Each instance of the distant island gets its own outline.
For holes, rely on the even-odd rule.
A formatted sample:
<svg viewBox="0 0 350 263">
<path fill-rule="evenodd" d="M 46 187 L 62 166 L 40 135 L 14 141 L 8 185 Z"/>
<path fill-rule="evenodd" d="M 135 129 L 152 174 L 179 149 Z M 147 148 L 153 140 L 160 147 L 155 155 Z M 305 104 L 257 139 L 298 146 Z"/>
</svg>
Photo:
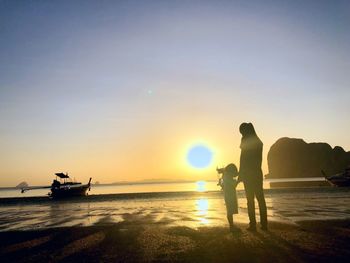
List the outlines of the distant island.
<svg viewBox="0 0 350 263">
<path fill-rule="evenodd" d="M 18 188 L 24 188 L 29 187 L 28 183 L 24 181 L 20 183 L 15 187 Z"/>
<path fill-rule="evenodd" d="M 346 152 L 342 147 L 336 145 L 333 149 L 328 143 L 307 143 L 301 139 L 284 137 L 277 140 L 271 147 L 267 157 L 269 173 L 265 176 L 267 179 L 288 178 L 322 177 L 323 177 L 321 170 L 330 175 L 344 171 L 344 169 L 350 165 L 350 152 Z"/>
</svg>

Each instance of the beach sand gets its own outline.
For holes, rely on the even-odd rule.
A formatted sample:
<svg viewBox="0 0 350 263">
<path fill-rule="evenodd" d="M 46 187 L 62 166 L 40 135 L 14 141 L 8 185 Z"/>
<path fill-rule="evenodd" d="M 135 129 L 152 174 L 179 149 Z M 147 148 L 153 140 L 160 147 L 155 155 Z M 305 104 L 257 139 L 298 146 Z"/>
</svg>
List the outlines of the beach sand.
<svg viewBox="0 0 350 263">
<path fill-rule="evenodd" d="M 0 254 L 1 262 L 152 262 L 157 261 L 208 262 L 344 262 L 350 259 L 350 220 L 338 220 L 334 221 L 307 221 L 290 224 L 271 221 L 269 231 L 265 232 L 259 229 L 255 234 L 246 230 L 247 224 L 239 224 L 240 232 L 230 233 L 227 227 L 201 227 L 197 228 L 181 227 L 170 227 L 159 224 L 133 223 L 122 222 L 117 224 L 77 227 L 55 228 L 32 231 L 14 231 L 0 232 Z"/>
</svg>

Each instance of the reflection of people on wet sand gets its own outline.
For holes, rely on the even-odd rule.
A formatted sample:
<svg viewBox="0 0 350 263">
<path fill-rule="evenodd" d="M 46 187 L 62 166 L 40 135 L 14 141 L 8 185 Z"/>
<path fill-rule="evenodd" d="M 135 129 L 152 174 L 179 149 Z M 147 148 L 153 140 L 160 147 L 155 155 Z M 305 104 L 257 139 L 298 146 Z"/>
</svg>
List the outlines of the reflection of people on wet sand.
<svg viewBox="0 0 350 263">
<path fill-rule="evenodd" d="M 261 228 L 264 230 L 267 230 L 267 210 L 264 196 L 263 187 L 263 176 L 261 168 L 263 144 L 257 135 L 253 126 L 251 123 L 242 123 L 239 128 L 240 132 L 242 136 L 240 148 L 241 148 L 240 163 L 239 177 L 238 181 L 243 181 L 247 200 L 248 213 L 249 217 L 250 223 L 248 230 L 256 231 L 255 204 L 254 200 L 256 196 L 259 206 Z"/>
<path fill-rule="evenodd" d="M 233 164 L 232 163 L 228 165 L 223 169 L 217 169 L 218 173 L 222 173 L 222 180 L 220 180 L 220 184 L 224 192 L 225 206 L 226 204 L 227 214 L 227 218 L 230 226 L 230 230 L 233 231 L 237 231 L 238 229 L 233 223 L 233 214 L 238 214 L 238 205 L 236 191 L 237 181 L 233 178 L 238 176 L 238 174 L 237 167 Z"/>
</svg>

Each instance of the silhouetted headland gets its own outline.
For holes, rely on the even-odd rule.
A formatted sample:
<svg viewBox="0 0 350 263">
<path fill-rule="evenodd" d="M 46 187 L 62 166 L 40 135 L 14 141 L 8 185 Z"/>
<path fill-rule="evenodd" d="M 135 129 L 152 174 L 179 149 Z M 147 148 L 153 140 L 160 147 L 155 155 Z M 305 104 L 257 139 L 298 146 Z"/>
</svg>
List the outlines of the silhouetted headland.
<svg viewBox="0 0 350 263">
<path fill-rule="evenodd" d="M 292 178 L 315 177 L 323 177 L 322 170 L 327 174 L 334 174 L 342 172 L 346 167 L 350 165 L 350 152 L 346 152 L 342 147 L 336 145 L 333 149 L 328 143 L 306 143 L 304 140 L 295 138 L 288 138 L 284 137 L 276 141 L 271 147 L 267 157 L 269 174 L 265 177 L 269 179 L 282 178 Z"/>
</svg>

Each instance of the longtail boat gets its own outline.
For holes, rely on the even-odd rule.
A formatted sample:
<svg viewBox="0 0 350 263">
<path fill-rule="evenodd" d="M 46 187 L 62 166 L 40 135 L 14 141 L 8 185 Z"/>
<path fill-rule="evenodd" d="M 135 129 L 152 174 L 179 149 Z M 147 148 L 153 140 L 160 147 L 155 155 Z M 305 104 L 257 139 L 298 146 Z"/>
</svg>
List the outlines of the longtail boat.
<svg viewBox="0 0 350 263">
<path fill-rule="evenodd" d="M 52 186 L 44 187 L 26 187 L 21 189 L 22 194 L 23 193 L 29 190 L 46 188 L 50 188 L 51 192 L 48 193 L 48 196 L 53 199 L 58 199 L 76 196 L 86 196 L 88 191 L 90 191 L 91 187 L 91 182 L 92 178 L 90 178 L 88 183 L 87 184 L 83 184 L 79 182 L 73 182 L 69 176 L 68 177 L 68 173 L 64 174 L 65 173 L 55 173 L 56 177 L 51 185 Z"/>
<path fill-rule="evenodd" d="M 327 180 L 328 181 L 332 184 L 336 186 L 343 187 L 350 187 L 350 167 L 347 167 L 344 172 L 333 175 L 327 176 L 322 170 L 322 172 Z"/>
</svg>

